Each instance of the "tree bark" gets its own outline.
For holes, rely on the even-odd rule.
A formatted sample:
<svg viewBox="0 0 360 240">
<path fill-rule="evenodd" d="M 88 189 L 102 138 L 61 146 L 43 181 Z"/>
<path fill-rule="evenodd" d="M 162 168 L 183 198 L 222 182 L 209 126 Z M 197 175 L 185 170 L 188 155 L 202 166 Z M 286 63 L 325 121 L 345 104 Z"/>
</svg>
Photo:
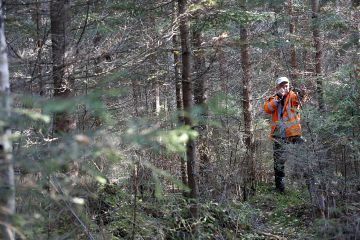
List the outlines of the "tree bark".
<svg viewBox="0 0 360 240">
<path fill-rule="evenodd" d="M 152 100 L 151 101 L 153 112 L 155 116 L 159 116 L 161 110 L 160 95 L 160 81 L 158 73 L 158 54 L 155 53 L 150 56 L 151 69 L 150 72 L 151 77 L 150 80 L 151 94 L 150 96 Z M 151 15 L 148 20 L 149 26 L 149 31 L 154 32 L 153 30 L 156 28 L 156 20 L 154 15 Z M 155 49 L 150 49 L 151 51 L 155 51 Z"/>
<path fill-rule="evenodd" d="M 207 98 L 206 93 L 206 80 L 204 76 L 204 73 L 206 69 L 205 62 L 206 64 L 206 60 L 205 58 L 203 49 L 201 49 L 201 44 L 203 35 L 201 31 L 202 30 L 197 30 L 197 29 L 193 31 L 193 44 L 195 49 L 194 54 L 194 68 L 195 72 L 194 91 L 194 96 L 195 104 L 203 107 L 206 108 L 206 102 Z"/>
<path fill-rule="evenodd" d="M 160 86 L 159 79 L 156 77 L 154 84 L 155 96 L 155 115 L 158 116 L 159 116 L 161 110 L 160 97 Z"/>
<path fill-rule="evenodd" d="M 191 67 L 190 60 L 191 56 L 189 38 L 189 21 L 187 15 L 187 0 L 178 0 L 179 13 L 180 23 L 179 27 L 180 31 L 181 46 L 182 52 L 182 82 L 183 102 L 184 112 L 185 110 L 184 121 L 185 125 L 192 126 L 192 121 L 190 113 L 192 106 L 192 97 L 191 74 Z M 191 215 L 194 219 L 198 217 L 198 207 L 197 203 L 198 193 L 198 189 L 196 176 L 196 172 L 195 145 L 195 141 L 191 139 L 187 142 L 186 149 L 187 165 L 188 183 L 190 190 L 190 194 L 189 196 L 193 201 L 190 206 L 190 211 Z"/>
<path fill-rule="evenodd" d="M 199 138 L 197 143 L 198 147 L 199 159 L 199 175 L 204 179 L 202 179 L 204 183 L 201 185 L 207 185 L 208 177 L 206 173 L 210 162 L 208 154 L 208 140 L 206 134 L 208 126 L 207 125 L 207 117 L 208 113 L 207 100 L 207 82 L 205 77 L 206 65 L 205 53 L 201 46 L 203 35 L 201 29 L 195 28 L 193 31 L 193 35 L 194 57 L 194 70 L 195 74 L 194 89 L 194 100 L 196 105 L 202 108 L 202 113 L 200 117 Z M 198 13 L 195 13 L 195 21 L 199 18 Z"/>
<path fill-rule="evenodd" d="M 184 122 L 182 111 L 183 111 L 182 100 L 181 88 L 182 86 L 181 79 L 180 74 L 181 76 L 181 70 L 179 53 L 176 49 L 179 47 L 177 34 L 174 34 L 172 38 L 173 48 L 175 49 L 173 52 L 174 68 L 175 88 L 176 102 L 176 106 L 178 117 L 178 121 L 181 126 Z M 188 185 L 187 178 L 185 159 L 181 156 L 180 157 L 180 169 L 182 182 L 184 185 Z M 174 2 L 173 16 L 173 20 L 175 23 L 175 20 L 178 14 L 177 13 L 176 5 Z M 186 195 L 185 192 L 184 195 Z"/>
<path fill-rule="evenodd" d="M 282 55 L 281 50 L 279 46 L 276 46 L 274 50 L 275 52 L 274 51 L 275 58 L 276 58 L 274 62 L 275 66 L 274 73 L 274 78 L 280 77 L 279 76 L 282 71 L 282 68 L 279 66 L 282 61 Z M 279 20 L 275 19 L 274 23 L 273 23 L 271 31 L 272 31 L 272 35 L 277 38 L 279 38 L 278 25 L 278 21 Z M 275 14 L 277 14 L 276 11 Z"/>
<path fill-rule="evenodd" d="M 131 81 L 132 83 L 133 99 L 134 104 L 135 116 L 138 117 L 140 116 L 139 104 L 141 91 L 140 89 L 139 82 L 137 79 L 132 79 Z"/>
<path fill-rule="evenodd" d="M 74 95 L 73 90 L 74 80 L 69 71 L 66 58 L 66 53 L 68 42 L 67 38 L 68 38 L 69 14 L 70 7 L 69 6 L 69 0 L 52 0 L 50 3 L 51 35 L 52 47 L 52 55 L 53 65 L 52 74 L 54 85 L 54 97 L 56 98 L 66 99 Z M 69 112 L 63 111 L 54 115 L 54 133 L 67 133 L 74 129 L 75 129 L 75 120 Z"/>
<path fill-rule="evenodd" d="M 181 113 L 183 108 L 182 103 L 182 94 L 181 89 L 182 85 L 181 80 L 180 74 L 181 76 L 181 70 L 179 54 L 177 51 L 175 51 L 173 52 L 174 64 L 174 68 L 175 86 L 176 102 L 176 106 L 178 113 L 178 120 L 181 124 L 183 121 L 183 116 Z M 172 39 L 173 43 L 174 49 L 177 49 L 178 46 L 177 35 L 174 35 Z"/>
<path fill-rule="evenodd" d="M 221 35 L 218 42 L 216 46 L 216 50 L 218 53 L 218 57 L 219 67 L 218 72 L 219 70 L 219 77 L 221 84 L 221 90 L 225 95 L 226 98 L 228 94 L 228 73 L 226 69 L 226 58 L 223 47 L 224 47 L 224 37 L 227 35 Z M 226 102 L 226 108 L 227 106 L 227 100 Z"/>
<path fill-rule="evenodd" d="M 38 79 L 38 86 L 36 90 L 37 90 L 40 96 L 43 96 L 45 93 L 44 86 L 44 82 L 42 76 L 42 68 L 41 64 L 42 58 L 42 54 L 44 42 L 45 34 L 44 32 L 44 36 L 42 36 L 41 31 L 41 24 L 42 20 L 41 13 L 41 3 L 37 0 L 36 0 L 35 5 L 35 12 L 33 16 L 33 20 L 36 26 L 36 39 L 35 46 L 34 46 L 37 51 L 37 57 L 34 64 L 34 68 L 32 72 L 32 79 L 30 83 L 30 90 L 32 94 L 33 92 L 33 84 L 34 80 Z"/>
<path fill-rule="evenodd" d="M 10 119 L 10 93 L 9 72 L 6 43 L 4 29 L 4 8 L 3 1 L 0 1 L 0 102 L 1 119 L 5 124 L 0 127 L 0 204 L 0 239 L 9 240 L 15 239 L 15 234 L 11 219 L 15 213 L 15 184 L 13 163 L 12 156 L 11 131 L 9 124 Z"/>
<path fill-rule="evenodd" d="M 313 37 L 315 52 L 315 67 L 316 85 L 316 89 L 318 100 L 318 106 L 320 111 L 324 111 L 323 89 L 323 82 L 321 78 L 322 70 L 321 60 L 322 56 L 322 47 L 320 30 L 319 23 L 320 25 L 319 12 L 320 9 L 319 0 L 313 0 L 311 1 L 312 7 L 312 21 L 313 33 Z"/>
<path fill-rule="evenodd" d="M 290 43 L 291 41 L 290 50 L 290 58 L 291 70 L 290 77 L 292 80 L 296 80 L 298 77 L 298 70 L 296 52 L 295 44 L 293 43 L 294 35 L 296 31 L 295 20 L 294 21 L 293 10 L 293 0 L 288 0 L 288 12 L 290 19 L 289 29 L 290 35 Z"/>
<path fill-rule="evenodd" d="M 244 132 L 244 139 L 246 150 L 245 161 L 246 159 L 246 172 L 247 176 L 245 178 L 244 200 L 247 200 L 248 196 L 255 194 L 255 182 L 256 178 L 255 159 L 254 132 L 254 127 L 252 114 L 253 110 L 252 103 L 252 85 L 251 78 L 250 74 L 251 68 L 249 49 L 248 30 L 246 26 L 241 26 L 240 32 L 241 48 L 241 65 L 243 73 L 243 92 L 242 96 L 243 102 Z"/>
</svg>

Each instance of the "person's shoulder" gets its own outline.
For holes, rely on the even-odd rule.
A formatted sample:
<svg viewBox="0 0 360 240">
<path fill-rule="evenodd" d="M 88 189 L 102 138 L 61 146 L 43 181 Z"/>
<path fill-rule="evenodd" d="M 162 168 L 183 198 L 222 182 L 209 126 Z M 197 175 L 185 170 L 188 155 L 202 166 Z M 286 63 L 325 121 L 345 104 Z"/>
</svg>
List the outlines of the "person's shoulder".
<svg viewBox="0 0 360 240">
<path fill-rule="evenodd" d="M 274 99 L 278 99 L 278 97 L 275 93 L 275 95 L 271 95 L 266 98 L 268 100 Z"/>
<path fill-rule="evenodd" d="M 276 95 L 273 95 L 266 97 L 266 101 L 264 102 L 268 102 L 274 100 L 274 99 L 277 100 L 277 96 Z"/>
<path fill-rule="evenodd" d="M 293 97 L 297 97 L 298 95 L 298 93 L 292 90 L 290 90 L 289 93 L 290 96 Z"/>
</svg>

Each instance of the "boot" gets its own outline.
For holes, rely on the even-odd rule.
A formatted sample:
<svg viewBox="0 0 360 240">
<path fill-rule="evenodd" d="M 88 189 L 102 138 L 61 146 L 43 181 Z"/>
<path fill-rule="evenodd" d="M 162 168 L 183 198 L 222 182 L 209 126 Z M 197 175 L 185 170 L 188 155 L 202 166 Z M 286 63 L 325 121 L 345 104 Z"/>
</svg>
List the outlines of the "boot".
<svg viewBox="0 0 360 240">
<path fill-rule="evenodd" d="M 276 175 L 275 180 L 276 190 L 282 193 L 285 191 L 285 178 L 283 177 L 277 177 Z"/>
</svg>

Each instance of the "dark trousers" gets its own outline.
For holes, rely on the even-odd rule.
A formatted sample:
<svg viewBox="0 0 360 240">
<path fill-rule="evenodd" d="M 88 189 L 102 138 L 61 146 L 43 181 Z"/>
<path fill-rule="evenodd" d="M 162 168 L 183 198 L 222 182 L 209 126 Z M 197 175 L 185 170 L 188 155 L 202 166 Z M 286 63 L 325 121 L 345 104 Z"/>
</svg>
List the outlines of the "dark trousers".
<svg viewBox="0 0 360 240">
<path fill-rule="evenodd" d="M 304 139 L 300 136 L 293 136 L 295 137 L 283 138 L 274 138 L 273 150 L 274 154 L 274 168 L 275 180 L 276 188 L 283 190 L 284 186 L 285 168 L 285 163 L 287 158 L 286 153 L 286 145 L 289 144 L 300 144 L 304 142 Z"/>
</svg>

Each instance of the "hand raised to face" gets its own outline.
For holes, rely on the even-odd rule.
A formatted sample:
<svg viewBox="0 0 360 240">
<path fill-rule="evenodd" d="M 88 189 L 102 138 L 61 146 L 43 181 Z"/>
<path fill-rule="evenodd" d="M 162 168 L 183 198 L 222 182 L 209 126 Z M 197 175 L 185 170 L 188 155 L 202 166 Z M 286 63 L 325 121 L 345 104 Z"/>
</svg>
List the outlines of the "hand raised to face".
<svg viewBox="0 0 360 240">
<path fill-rule="evenodd" d="M 280 84 L 279 84 L 276 89 L 277 91 L 277 95 L 279 95 L 281 97 L 285 95 L 289 92 L 289 84 L 288 82 L 284 82 Z"/>
<path fill-rule="evenodd" d="M 277 95 L 279 95 L 281 97 L 285 95 L 285 90 L 282 88 L 278 88 L 277 91 Z"/>
</svg>

